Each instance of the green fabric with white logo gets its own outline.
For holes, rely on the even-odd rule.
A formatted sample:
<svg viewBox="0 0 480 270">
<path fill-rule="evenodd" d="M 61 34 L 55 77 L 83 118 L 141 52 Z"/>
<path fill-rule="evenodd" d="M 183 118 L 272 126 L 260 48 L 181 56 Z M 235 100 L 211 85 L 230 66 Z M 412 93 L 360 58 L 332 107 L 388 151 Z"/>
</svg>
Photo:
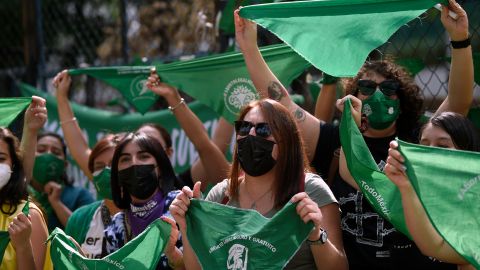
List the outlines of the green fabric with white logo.
<svg viewBox="0 0 480 270">
<path fill-rule="evenodd" d="M 340 137 L 342 148 L 346 158 L 347 166 L 352 176 L 364 195 L 377 212 L 394 225 L 396 229 L 411 238 L 406 225 L 402 206 L 401 195 L 398 189 L 378 167 L 373 158 L 351 114 L 351 101 L 348 99 L 345 104 L 340 126 Z"/>
<path fill-rule="evenodd" d="M 193 162 L 193 155 L 189 149 L 190 142 L 184 139 L 186 134 L 180 127 L 173 114 L 168 110 L 155 111 L 149 112 L 144 115 L 137 113 L 130 113 L 122 114 L 115 112 L 88 107 L 72 102 L 71 105 L 78 123 L 82 129 L 83 133 L 87 135 L 90 147 L 93 147 L 97 141 L 97 138 L 101 138 L 106 133 L 116 133 L 135 130 L 145 123 L 157 123 L 164 127 L 172 136 L 172 146 L 175 150 L 171 160 L 176 172 L 181 172 L 190 167 L 190 161 Z M 23 95 L 27 96 L 36 95 L 47 99 L 48 121 L 46 124 L 47 129 L 52 131 L 61 132 L 61 128 L 58 115 L 57 102 L 55 97 L 29 85 L 21 83 L 19 86 Z M 219 117 L 212 110 L 196 101 L 187 104 L 194 113 L 204 124 L 208 132 L 212 135 L 215 125 L 211 124 Z M 75 163 L 71 159 L 70 164 Z"/>
<path fill-rule="evenodd" d="M 47 241 L 51 241 L 51 250 L 50 254 L 55 268 L 58 269 L 145 269 L 155 270 L 161 255 L 169 239 L 171 229 L 171 225 L 159 219 L 147 226 L 147 229 L 129 242 L 125 244 L 122 248 L 107 256 L 101 259 L 88 259 L 82 256 L 68 236 L 59 228 L 55 229 L 50 235 Z"/>
<path fill-rule="evenodd" d="M 409 178 L 432 223 L 440 235 L 461 255 L 479 270 L 480 268 L 480 209 L 479 205 L 480 191 L 480 153 L 417 145 L 412 144 L 398 140 L 400 151 L 405 158 L 406 171 Z"/>
<path fill-rule="evenodd" d="M 6 249 L 10 241 L 9 235 L 8 231 L 0 231 L 0 263 L 3 259 L 3 257 Z M 22 211 L 27 217 L 29 214 L 29 201 L 27 201 L 24 206 L 22 210 Z"/>
<path fill-rule="evenodd" d="M 313 222 L 304 223 L 295 211 L 296 204 L 288 203 L 270 219 L 263 217 L 258 211 L 235 208 L 212 202 L 192 199 L 186 216 L 187 228 L 187 237 L 201 264 L 204 269 L 280 269 L 284 267 L 299 248 L 313 228 Z"/>
<path fill-rule="evenodd" d="M 69 70 L 69 75 L 74 75 L 87 74 L 93 77 L 104 81 L 116 89 L 119 90 L 124 97 L 136 110 L 144 115 L 157 100 L 160 97 L 148 89 L 145 84 L 150 73 L 150 67 L 144 66 L 130 66 L 128 67 L 102 68 L 96 68 L 74 69 Z"/>
<path fill-rule="evenodd" d="M 0 123 L 0 127 L 8 127 L 12 121 L 16 119 L 18 115 L 28 107 L 32 99 L 28 97 L 24 98 L 0 98 L 0 116 L 1 114 Z"/>
<path fill-rule="evenodd" d="M 315 66 L 321 70 L 333 76 L 340 77 L 351 77 L 355 76 L 370 52 L 386 42 L 399 28 L 420 15 L 438 2 L 446 3 L 447 0 L 324 0 L 322 1 L 305 1 L 248 6 L 241 9 L 239 14 L 243 17 L 254 21 L 277 36 Z"/>
<path fill-rule="evenodd" d="M 156 68 L 161 80 L 178 88 L 205 105 L 232 123 L 237 119 L 237 114 L 243 106 L 259 97 L 249 76 L 242 54 L 235 52 L 204 57 L 188 61 L 184 61 L 161 65 L 157 65 Z M 142 83 L 147 79 L 151 66 L 137 67 L 107 67 L 89 68 L 70 70 L 69 73 L 73 75 L 82 74 L 87 74 L 103 81 L 119 90 L 128 99 L 133 94 L 145 93 L 154 94 L 150 91 L 146 91 Z M 306 69 L 310 64 L 288 47 L 284 45 L 273 45 L 261 49 L 262 55 L 270 68 L 284 85 L 288 85 Z M 129 101 L 136 103 L 133 98 Z"/>
<path fill-rule="evenodd" d="M 102 201 L 96 201 L 92 203 L 81 207 L 74 211 L 68 220 L 65 229 L 65 234 L 69 235 L 75 239 L 80 245 L 85 241 L 86 236 L 89 229 L 94 215 L 96 211 L 101 205 Z"/>
</svg>

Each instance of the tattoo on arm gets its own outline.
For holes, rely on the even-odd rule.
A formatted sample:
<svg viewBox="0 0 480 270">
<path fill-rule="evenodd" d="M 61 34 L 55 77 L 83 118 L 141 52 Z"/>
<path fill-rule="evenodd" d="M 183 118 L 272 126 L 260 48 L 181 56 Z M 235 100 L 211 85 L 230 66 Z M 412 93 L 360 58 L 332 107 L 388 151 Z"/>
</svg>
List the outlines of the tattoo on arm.
<svg viewBox="0 0 480 270">
<path fill-rule="evenodd" d="M 306 119 L 306 115 L 303 109 L 298 106 L 293 113 L 294 118 L 298 121 L 296 122 L 302 122 Z"/>
<path fill-rule="evenodd" d="M 271 81 L 268 87 L 268 97 L 276 101 L 280 101 L 285 95 L 286 97 L 286 91 L 280 83 L 276 81 Z"/>
</svg>

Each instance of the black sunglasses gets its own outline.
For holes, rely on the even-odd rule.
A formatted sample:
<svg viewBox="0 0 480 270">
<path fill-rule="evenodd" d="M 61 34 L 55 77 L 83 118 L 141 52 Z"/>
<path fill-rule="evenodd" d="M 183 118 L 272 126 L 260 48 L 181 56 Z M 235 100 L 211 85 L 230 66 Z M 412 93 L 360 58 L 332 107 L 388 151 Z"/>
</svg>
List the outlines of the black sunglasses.
<svg viewBox="0 0 480 270">
<path fill-rule="evenodd" d="M 396 94 L 400 89 L 400 87 L 401 87 L 399 82 L 395 80 L 386 80 L 378 84 L 374 81 L 370 80 L 358 80 L 357 84 L 357 88 L 362 95 L 370 96 L 374 94 L 378 86 L 380 90 L 385 96 L 392 96 Z"/>
<path fill-rule="evenodd" d="M 252 127 L 255 127 L 255 131 L 256 135 L 265 138 L 269 137 L 272 133 L 268 123 L 259 123 L 253 124 L 252 122 L 240 120 L 234 122 L 235 124 L 235 130 L 237 134 L 238 135 L 242 136 L 246 136 L 249 134 Z"/>
</svg>

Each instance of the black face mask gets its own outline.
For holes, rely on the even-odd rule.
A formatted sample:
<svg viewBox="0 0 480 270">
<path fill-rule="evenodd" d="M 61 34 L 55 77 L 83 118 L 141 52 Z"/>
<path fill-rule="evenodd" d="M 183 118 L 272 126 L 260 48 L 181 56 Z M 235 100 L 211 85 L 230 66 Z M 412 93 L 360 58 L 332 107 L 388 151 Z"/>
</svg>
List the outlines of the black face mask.
<svg viewBox="0 0 480 270">
<path fill-rule="evenodd" d="M 146 165 L 133 165 L 125 169 L 118 171 L 118 179 L 121 186 L 124 187 L 129 194 L 139 199 L 143 200 L 149 198 L 155 191 L 159 187 L 159 183 L 158 178 L 155 171 L 155 165 L 151 164 Z"/>
<path fill-rule="evenodd" d="M 268 172 L 275 166 L 276 162 L 272 157 L 272 153 L 273 147 L 275 143 L 271 141 L 258 136 L 247 135 L 246 137 L 237 140 L 237 157 L 243 170 L 250 176 L 259 176 L 264 174 Z"/>
</svg>

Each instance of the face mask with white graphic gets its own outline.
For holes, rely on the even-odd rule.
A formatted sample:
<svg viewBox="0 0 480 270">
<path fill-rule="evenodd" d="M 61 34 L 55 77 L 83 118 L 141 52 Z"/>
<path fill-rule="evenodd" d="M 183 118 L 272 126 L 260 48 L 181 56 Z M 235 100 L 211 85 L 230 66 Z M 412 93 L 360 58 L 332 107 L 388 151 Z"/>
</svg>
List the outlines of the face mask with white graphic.
<svg viewBox="0 0 480 270">
<path fill-rule="evenodd" d="M 12 172 L 10 166 L 6 164 L 0 164 L 0 189 L 1 189 L 7 184 L 10 179 Z"/>
</svg>

